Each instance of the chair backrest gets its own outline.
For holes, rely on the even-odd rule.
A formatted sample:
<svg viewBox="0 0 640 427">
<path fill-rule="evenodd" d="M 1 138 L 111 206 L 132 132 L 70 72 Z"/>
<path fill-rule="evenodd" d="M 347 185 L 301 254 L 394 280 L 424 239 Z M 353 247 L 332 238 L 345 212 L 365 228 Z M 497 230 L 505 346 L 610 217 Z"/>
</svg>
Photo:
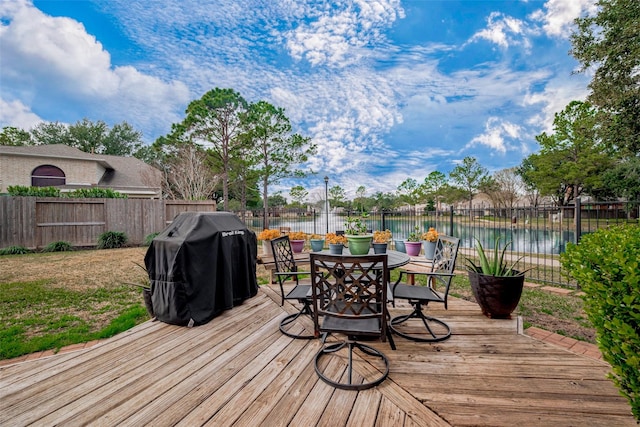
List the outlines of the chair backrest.
<svg viewBox="0 0 640 427">
<path fill-rule="evenodd" d="M 337 332 L 354 335 L 378 336 L 385 342 L 387 335 L 387 309 L 386 305 L 387 291 L 387 254 L 360 256 L 346 256 L 311 253 L 310 258 L 312 277 L 312 290 L 314 305 L 314 320 L 317 337 L 323 332 Z M 329 328 L 325 325 L 334 325 Z"/>
<path fill-rule="evenodd" d="M 455 237 L 444 235 L 440 235 L 437 242 L 433 262 L 433 272 L 451 274 L 444 276 L 431 276 L 428 285 L 434 290 L 436 294 L 441 296 L 443 302 L 446 310 L 449 290 L 453 277 L 457 255 L 459 247 L 460 239 Z M 444 286 L 444 291 L 442 290 Z"/>
<path fill-rule="evenodd" d="M 274 258 L 276 272 L 279 273 L 297 272 L 297 268 L 290 242 L 289 236 L 285 235 L 271 240 L 271 244 Z M 287 276 L 285 273 L 276 275 L 282 292 L 283 283 L 289 279 L 293 279 L 298 285 L 298 279 L 297 275 Z"/>
<path fill-rule="evenodd" d="M 448 273 L 453 273 L 457 256 L 460 240 L 459 238 L 445 235 L 440 235 L 436 244 L 433 263 L 433 271 Z"/>
</svg>

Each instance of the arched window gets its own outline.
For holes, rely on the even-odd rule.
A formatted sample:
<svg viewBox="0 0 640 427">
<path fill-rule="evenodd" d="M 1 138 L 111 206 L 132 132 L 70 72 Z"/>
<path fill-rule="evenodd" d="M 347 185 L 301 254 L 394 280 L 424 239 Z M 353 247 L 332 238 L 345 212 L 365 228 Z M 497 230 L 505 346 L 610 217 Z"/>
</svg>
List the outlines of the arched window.
<svg viewBox="0 0 640 427">
<path fill-rule="evenodd" d="M 66 184 L 66 180 L 64 172 L 58 167 L 51 165 L 42 165 L 37 167 L 32 171 L 31 178 L 31 185 L 35 187 L 61 186 Z"/>
</svg>

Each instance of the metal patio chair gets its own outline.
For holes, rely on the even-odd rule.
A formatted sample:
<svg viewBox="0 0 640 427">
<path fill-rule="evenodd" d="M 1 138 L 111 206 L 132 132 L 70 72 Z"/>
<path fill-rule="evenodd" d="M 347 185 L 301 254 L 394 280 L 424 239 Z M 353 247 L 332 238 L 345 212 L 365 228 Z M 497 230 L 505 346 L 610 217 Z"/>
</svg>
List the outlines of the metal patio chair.
<svg viewBox="0 0 640 427">
<path fill-rule="evenodd" d="M 279 328 L 282 333 L 293 338 L 302 339 L 315 339 L 314 333 L 302 334 L 291 333 L 290 329 L 296 324 L 296 320 L 301 316 L 306 315 L 312 316 L 312 312 L 310 292 L 311 286 L 300 284 L 299 275 L 310 275 L 309 271 L 299 271 L 293 253 L 288 234 L 281 237 L 271 240 L 271 244 L 275 263 L 275 276 L 278 281 L 282 298 L 281 305 L 284 305 L 285 300 L 297 300 L 302 306 L 300 310 L 296 313 L 288 315 L 280 322 Z M 285 294 L 284 284 L 290 279 L 295 284 L 294 288 Z"/>
<path fill-rule="evenodd" d="M 437 241 L 434 258 L 432 262 L 431 272 L 420 272 L 401 269 L 399 278 L 392 286 L 394 302 L 401 299 L 406 299 L 413 307 L 413 311 L 406 315 L 402 315 L 392 318 L 389 327 L 394 333 L 411 340 L 425 342 L 435 342 L 445 340 L 451 336 L 451 328 L 443 321 L 425 314 L 422 309 L 431 302 L 442 303 L 447 310 L 447 300 L 451 283 L 454 273 L 455 263 L 458 251 L 460 239 L 444 235 L 440 235 Z M 402 283 L 404 275 L 418 275 L 427 277 L 427 285 L 425 286 Z M 421 332 L 416 328 L 424 326 L 428 335 Z M 421 322 L 410 322 L 412 319 L 419 319 Z"/>
<path fill-rule="evenodd" d="M 316 337 L 322 335 L 323 347 L 315 356 L 315 371 L 323 381 L 337 388 L 351 390 L 363 390 L 378 385 L 389 375 L 389 361 L 382 352 L 360 341 L 374 339 L 389 340 L 391 348 L 395 350 L 395 344 L 388 328 L 388 316 L 386 300 L 387 288 L 387 255 L 348 256 L 311 253 L 310 258 L 312 275 L 313 313 Z M 365 358 L 372 356 L 381 360 L 385 366 L 381 375 L 354 379 L 354 353 L 358 356 Z M 343 376 L 344 370 L 330 368 L 331 362 L 344 364 L 346 359 L 346 372 Z M 327 342 L 328 334 L 339 334 L 337 342 Z"/>
</svg>

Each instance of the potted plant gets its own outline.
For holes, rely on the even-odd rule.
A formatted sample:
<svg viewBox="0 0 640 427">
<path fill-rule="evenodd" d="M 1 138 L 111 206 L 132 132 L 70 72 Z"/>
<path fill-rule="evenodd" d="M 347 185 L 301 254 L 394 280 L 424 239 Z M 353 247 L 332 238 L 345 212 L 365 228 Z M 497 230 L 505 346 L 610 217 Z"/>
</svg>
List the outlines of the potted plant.
<svg viewBox="0 0 640 427">
<path fill-rule="evenodd" d="M 272 240 L 281 236 L 281 232 L 276 229 L 265 229 L 257 235 L 257 239 L 262 241 L 262 245 L 263 255 L 269 256 L 273 256 L 271 245 L 271 240 Z"/>
<path fill-rule="evenodd" d="M 368 232 L 366 224 L 363 217 L 347 217 L 344 224 L 345 228 L 345 235 L 347 239 L 350 253 L 353 255 L 363 255 L 368 253 L 371 246 L 373 235 Z"/>
<path fill-rule="evenodd" d="M 495 241 L 494 253 L 487 255 L 480 241 L 476 238 L 476 249 L 479 260 L 478 264 L 467 258 L 469 279 L 474 296 L 485 316 L 493 318 L 508 318 L 518 305 L 522 293 L 525 272 L 518 271 L 514 268 L 521 258 L 510 264 L 505 259 L 505 253 L 511 241 L 500 247 L 501 236 L 498 236 Z"/>
<path fill-rule="evenodd" d="M 429 227 L 428 231 L 421 236 L 424 241 L 424 253 L 426 258 L 430 260 L 434 259 L 435 251 L 438 238 L 439 234 L 434 227 Z"/>
<path fill-rule="evenodd" d="M 301 231 L 295 231 L 289 233 L 289 238 L 292 250 L 295 253 L 301 253 L 303 250 L 307 235 Z"/>
<path fill-rule="evenodd" d="M 383 231 L 378 230 L 374 231 L 373 236 L 373 243 L 374 253 L 378 254 L 381 253 L 386 253 L 388 244 L 392 237 L 391 231 L 387 229 Z"/>
<path fill-rule="evenodd" d="M 421 243 L 422 234 L 419 227 L 415 225 L 414 231 L 409 234 L 407 240 L 405 241 L 405 245 L 406 253 L 410 256 L 418 256 L 422 247 L 422 241 Z"/>
<path fill-rule="evenodd" d="M 347 238 L 343 235 L 338 235 L 334 233 L 326 233 L 325 239 L 329 246 L 330 254 L 342 254 L 343 249 L 345 244 L 347 243 Z"/>
<path fill-rule="evenodd" d="M 317 252 L 322 251 L 324 247 L 325 241 L 322 237 L 322 236 L 315 234 L 311 234 L 309 238 L 310 243 L 312 251 Z"/>
</svg>

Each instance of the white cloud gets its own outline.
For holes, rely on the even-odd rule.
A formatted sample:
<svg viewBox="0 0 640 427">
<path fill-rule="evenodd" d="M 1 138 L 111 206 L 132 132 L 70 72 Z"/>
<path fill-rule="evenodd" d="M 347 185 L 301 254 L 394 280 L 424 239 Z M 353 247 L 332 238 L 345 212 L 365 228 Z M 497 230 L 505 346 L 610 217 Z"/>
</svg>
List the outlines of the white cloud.
<svg viewBox="0 0 640 427">
<path fill-rule="evenodd" d="M 27 130 L 42 121 L 40 117 L 32 112 L 29 107 L 18 100 L 8 101 L 0 99 L 0 127 L 11 126 Z"/>
<path fill-rule="evenodd" d="M 404 12 L 400 5 L 399 0 L 373 1 L 356 0 L 352 5 L 333 5 L 320 10 L 309 9 L 310 21 L 301 23 L 297 28 L 284 34 L 288 51 L 292 57 L 299 60 L 304 58 L 314 65 L 327 65 L 343 67 L 358 61 L 367 53 L 362 49 L 366 46 L 375 43 L 383 39 L 381 29 L 389 27 L 396 19 L 404 17 Z"/>
<path fill-rule="evenodd" d="M 526 48 L 530 44 L 524 37 L 528 31 L 525 22 L 503 14 L 498 12 L 492 12 L 487 19 L 487 27 L 477 32 L 470 38 L 469 42 L 473 42 L 478 40 L 483 39 L 496 44 L 505 49 L 514 44 L 524 44 Z"/>
<path fill-rule="evenodd" d="M 553 131 L 553 122 L 555 114 L 561 112 L 571 101 L 578 100 L 585 100 L 588 95 L 588 90 L 586 86 L 587 78 L 583 75 L 581 79 L 574 75 L 573 78 L 558 78 L 550 81 L 542 92 L 527 94 L 523 100 L 523 105 L 527 106 L 542 105 L 528 121 L 528 124 L 541 132 L 545 132 L 549 133 Z"/>
<path fill-rule="evenodd" d="M 509 146 L 507 140 L 513 140 L 519 138 L 521 130 L 520 126 L 503 120 L 497 117 L 490 117 L 485 124 L 485 131 L 484 133 L 473 138 L 467 147 L 470 147 L 478 144 L 486 146 L 496 152 L 505 155 Z"/>
<path fill-rule="evenodd" d="M 2 15 L 0 52 L 3 59 L 3 65 L 0 69 L 0 77 L 3 81 L 2 94 L 4 98 L 16 98 L 37 108 L 40 102 L 59 103 L 59 110 L 66 103 L 74 103 L 76 108 L 85 104 L 87 113 L 117 121 L 133 118 L 142 125 L 152 126 L 154 122 L 174 119 L 177 105 L 181 109 L 188 99 L 188 89 L 183 83 L 176 81 L 166 83 L 157 78 L 142 73 L 131 66 L 118 67 L 112 65 L 110 55 L 94 37 L 86 32 L 84 26 L 73 19 L 46 15 L 26 1 L 16 0 L 4 5 L 0 10 Z"/>
<path fill-rule="evenodd" d="M 544 10 L 538 10 L 531 15 L 531 19 L 542 22 L 542 28 L 547 35 L 554 37 L 568 38 L 572 30 L 574 20 L 579 17 L 585 12 L 593 13 L 596 8 L 596 0 L 548 0 L 544 6 Z"/>
</svg>

